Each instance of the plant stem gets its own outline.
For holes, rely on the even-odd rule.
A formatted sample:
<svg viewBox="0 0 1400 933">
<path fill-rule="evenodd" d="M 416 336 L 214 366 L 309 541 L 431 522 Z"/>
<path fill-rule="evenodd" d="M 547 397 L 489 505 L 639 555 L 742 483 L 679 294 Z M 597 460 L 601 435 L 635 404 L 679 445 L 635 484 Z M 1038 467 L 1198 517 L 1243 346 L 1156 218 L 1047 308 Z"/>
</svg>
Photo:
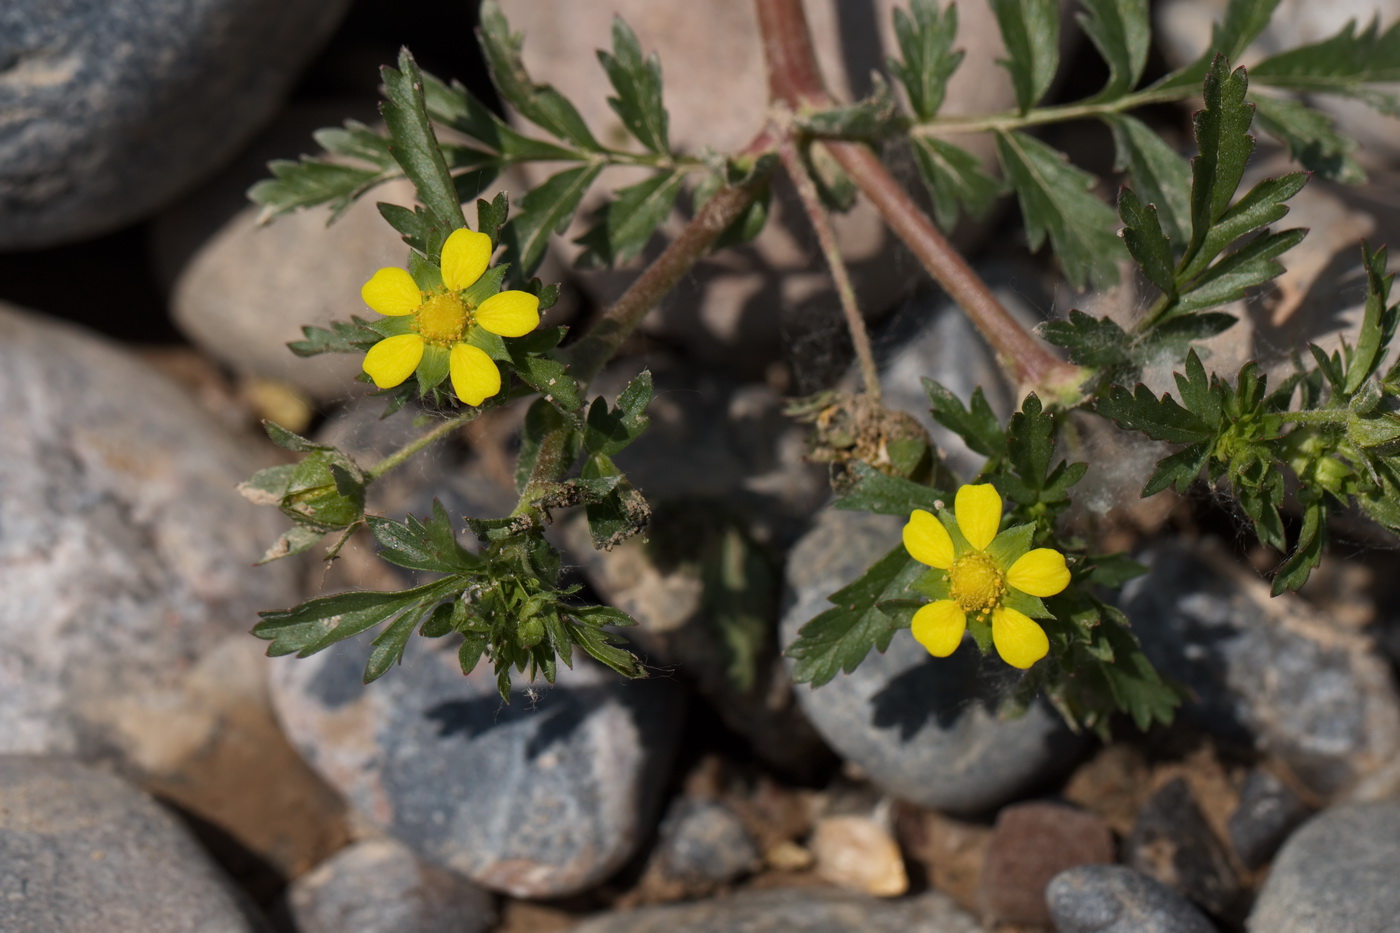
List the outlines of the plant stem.
<svg viewBox="0 0 1400 933">
<path fill-rule="evenodd" d="M 865 392 L 876 405 L 881 404 L 881 391 L 879 375 L 869 337 L 843 257 L 837 244 L 827 211 L 821 201 L 816 185 L 789 137 L 780 147 L 780 155 L 815 232 L 833 280 L 861 370 Z"/>
<path fill-rule="evenodd" d="M 747 186 L 725 186 L 711 198 L 685 228 L 642 273 L 572 349 L 569 355 L 571 376 L 583 387 L 592 381 L 656 303 L 687 274 L 720 235 L 751 203 L 754 197 L 753 187 Z"/>
<path fill-rule="evenodd" d="M 366 471 L 367 478 L 372 482 L 396 467 L 421 450 L 473 420 L 481 414 L 481 408 L 472 408 L 464 412 L 440 423 L 419 437 L 384 458 Z"/>
<path fill-rule="evenodd" d="M 1014 111 L 988 115 L 940 117 L 932 121 L 910 124 L 909 133 L 914 136 L 939 136 L 950 134 L 1009 131 L 1035 126 L 1112 115 L 1152 104 L 1182 100 L 1199 95 L 1199 88 L 1194 85 L 1159 90 L 1147 89 L 1106 101 L 1093 103 L 1080 102 L 1036 108 L 1024 114 Z"/>
<path fill-rule="evenodd" d="M 827 147 L 897 235 L 966 314 L 995 351 L 1004 369 L 1020 387 L 1046 392 L 1056 401 L 1083 381 L 1084 371 L 1055 357 L 1022 328 L 890 174 L 878 157 L 863 144 L 828 140 Z"/>
<path fill-rule="evenodd" d="M 1346 422 L 1348 415 L 1348 411 L 1344 409 L 1319 409 L 1293 412 L 1284 412 L 1280 413 L 1281 420 L 1287 423 L 1318 425 L 1340 425 Z"/>
</svg>

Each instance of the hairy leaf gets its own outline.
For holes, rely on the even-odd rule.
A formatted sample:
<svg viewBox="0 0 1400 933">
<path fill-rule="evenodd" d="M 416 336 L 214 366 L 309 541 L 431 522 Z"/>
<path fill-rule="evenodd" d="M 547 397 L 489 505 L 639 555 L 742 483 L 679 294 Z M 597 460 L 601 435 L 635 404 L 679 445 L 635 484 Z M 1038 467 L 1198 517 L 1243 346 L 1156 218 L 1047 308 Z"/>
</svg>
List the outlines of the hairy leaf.
<svg viewBox="0 0 1400 933">
<path fill-rule="evenodd" d="M 387 562 L 409 569 L 448 574 L 478 567 L 480 562 L 458 544 L 452 522 L 441 503 L 434 499 L 432 516 L 425 522 L 409 514 L 402 523 L 375 516 L 365 517 L 370 529 L 381 546 L 379 556 Z"/>
<path fill-rule="evenodd" d="M 1189 269 L 1217 221 L 1226 213 L 1242 178 L 1245 167 L 1254 147 L 1254 139 L 1247 133 L 1253 116 L 1253 106 L 1245 101 L 1248 82 L 1243 68 L 1229 72 L 1228 60 L 1217 55 L 1206 77 L 1204 91 L 1205 107 L 1194 116 L 1195 134 L 1200 153 L 1192 162 L 1192 191 L 1191 206 L 1192 236 L 1184 262 Z"/>
<path fill-rule="evenodd" d="M 451 230 L 466 226 L 457 192 L 426 110 L 422 76 L 411 54 L 405 49 L 400 52 L 398 69 L 385 66 L 382 71 L 386 99 L 381 109 L 392 140 L 390 150 L 408 178 L 413 182 L 419 198 L 429 213 Z"/>
<path fill-rule="evenodd" d="M 1136 194 L 1143 203 L 1155 206 L 1162 231 L 1171 241 L 1174 253 L 1184 251 L 1188 240 L 1190 210 L 1191 170 L 1187 162 L 1155 132 L 1139 120 L 1126 114 L 1114 114 L 1105 118 L 1113 134 L 1115 145 L 1115 168 L 1129 173 Z"/>
<path fill-rule="evenodd" d="M 888 68 L 904 86 L 916 118 L 923 121 L 934 119 L 943 101 L 948 81 L 966 54 L 952 49 L 958 26 L 956 6 L 951 4 L 941 11 L 937 0 L 912 0 L 908 12 L 897 6 L 894 11 L 895 32 L 903 60 L 888 59 Z"/>
<path fill-rule="evenodd" d="M 632 135 L 646 148 L 655 153 L 669 153 L 668 116 L 662 101 L 662 74 L 659 58 L 654 54 L 644 59 L 637 36 L 618 15 L 613 21 L 612 30 L 613 52 L 599 50 L 597 54 L 618 96 L 609 98 L 608 102 Z"/>
<path fill-rule="evenodd" d="M 616 266 L 630 261 L 640 254 L 656 230 L 668 217 L 681 189 L 684 176 L 678 172 L 662 172 L 634 185 L 618 190 L 614 198 L 594 213 L 594 226 L 574 241 L 586 248 L 577 261 L 579 268 L 599 268 Z"/>
<path fill-rule="evenodd" d="M 399 174 L 398 170 L 372 169 L 329 162 L 303 155 L 299 161 L 275 160 L 267 164 L 274 178 L 259 180 L 248 191 L 249 200 L 263 208 L 258 221 L 264 223 L 278 215 L 307 207 L 328 203 L 331 209 L 330 221 L 334 221 L 359 196 L 372 187 Z"/>
<path fill-rule="evenodd" d="M 518 211 L 503 231 L 512 260 L 521 276 L 533 273 L 543 259 L 550 235 L 563 232 L 571 221 L 584 194 L 603 169 L 603 163 L 593 163 L 561 171 L 527 193 L 519 202 Z"/>
<path fill-rule="evenodd" d="M 365 321 L 353 316 L 350 322 L 332 321 L 328 329 L 309 325 L 302 327 L 303 339 L 286 344 L 296 356 L 309 357 L 329 352 L 346 353 L 362 353 L 381 339 L 380 335 L 367 327 Z"/>
<path fill-rule="evenodd" d="M 889 475 L 859 461 L 852 470 L 856 480 L 832 506 L 837 509 L 903 516 L 907 517 L 916 509 L 933 510 L 940 499 L 951 499 L 948 495 L 934 488 L 901 477 Z"/>
<path fill-rule="evenodd" d="M 1048 321 L 1038 326 L 1037 331 L 1048 343 L 1068 349 L 1071 362 L 1101 370 L 1107 370 L 1126 365 L 1131 361 L 1129 336 L 1120 326 L 1107 318 L 1097 318 L 1076 309 L 1071 311 L 1068 320 Z"/>
<path fill-rule="evenodd" d="M 1009 57 L 998 61 L 1010 73 L 1019 109 L 1024 113 L 1037 104 L 1048 90 L 1057 70 L 1059 58 L 1060 9 L 1057 0 L 989 0 Z"/>
<path fill-rule="evenodd" d="M 445 598 L 463 584 L 455 578 L 445 578 L 425 585 L 398 592 L 360 591 L 315 598 L 288 610 L 259 612 L 261 621 L 252 629 L 255 636 L 271 641 L 267 654 L 274 656 L 296 653 L 301 657 L 309 656 L 337 642 L 354 636 L 372 627 Z"/>
<path fill-rule="evenodd" d="M 1348 22 L 1335 36 L 1314 44 L 1288 50 L 1270 57 L 1254 66 L 1251 73 L 1259 83 L 1302 92 L 1339 94 L 1357 97 L 1391 114 L 1397 113 L 1395 95 L 1381 93 L 1363 86 L 1370 83 L 1400 81 L 1400 22 L 1381 32 L 1378 17 L 1358 35 L 1356 21 Z"/>
<path fill-rule="evenodd" d="M 1176 293 L 1176 272 L 1171 243 L 1162 229 L 1158 212 L 1153 204 L 1143 205 L 1131 188 L 1124 188 L 1120 191 L 1118 211 L 1124 225 L 1121 235 L 1128 250 L 1147 278 L 1168 297 Z"/>
<path fill-rule="evenodd" d="M 949 390 L 933 380 L 925 378 L 922 385 L 930 402 L 932 418 L 939 424 L 959 435 L 971 450 L 985 456 L 994 456 L 1005 451 L 1005 437 L 1000 420 L 990 407 L 980 387 L 975 388 L 967 407 Z"/>
<path fill-rule="evenodd" d="M 936 220 L 945 231 L 952 230 L 959 220 L 959 205 L 975 218 L 985 217 L 1006 188 L 1005 182 L 988 174 L 983 168 L 980 159 L 971 153 L 949 142 L 929 136 L 912 136 L 911 143 L 921 177 L 932 201 Z"/>
</svg>

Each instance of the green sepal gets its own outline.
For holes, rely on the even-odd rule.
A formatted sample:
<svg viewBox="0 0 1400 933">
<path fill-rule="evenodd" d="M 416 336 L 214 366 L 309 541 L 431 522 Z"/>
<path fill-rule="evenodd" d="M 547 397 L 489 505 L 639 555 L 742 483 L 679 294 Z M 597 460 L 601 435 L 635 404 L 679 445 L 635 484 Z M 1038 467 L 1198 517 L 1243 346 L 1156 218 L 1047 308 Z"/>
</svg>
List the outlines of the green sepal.
<svg viewBox="0 0 1400 933">
<path fill-rule="evenodd" d="M 926 571 L 909 585 L 909 589 L 927 597 L 930 602 L 934 602 L 950 598 L 950 583 L 947 571 L 929 567 Z"/>
<path fill-rule="evenodd" d="M 1032 548 L 1033 538 L 1036 528 L 1036 523 L 1026 523 L 1003 529 L 988 547 L 986 553 L 1001 569 L 1004 574 L 1018 560 Z"/>
<path fill-rule="evenodd" d="M 415 321 L 415 315 L 386 316 L 367 323 L 365 328 L 375 334 L 375 341 L 389 337 L 412 333 Z"/>
<path fill-rule="evenodd" d="M 441 384 L 449 374 L 450 351 L 447 347 L 425 342 L 421 359 L 415 372 L 420 392 L 424 394 Z"/>
<path fill-rule="evenodd" d="M 1018 611 L 1031 618 L 1036 619 L 1054 618 L 1054 614 L 1041 599 L 1008 586 L 1002 601 L 1004 607 Z"/>
<path fill-rule="evenodd" d="M 509 264 L 501 263 L 488 269 L 471 285 L 460 293 L 462 300 L 471 308 L 478 308 L 488 299 L 500 293 L 503 280 L 509 268 Z"/>
</svg>

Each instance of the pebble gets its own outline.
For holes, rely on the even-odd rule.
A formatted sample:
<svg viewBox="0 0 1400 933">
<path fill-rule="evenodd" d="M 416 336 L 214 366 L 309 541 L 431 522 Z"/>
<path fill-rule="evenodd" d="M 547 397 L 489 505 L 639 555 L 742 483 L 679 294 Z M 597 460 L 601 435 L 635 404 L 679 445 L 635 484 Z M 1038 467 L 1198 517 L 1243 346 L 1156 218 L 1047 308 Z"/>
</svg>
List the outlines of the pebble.
<svg viewBox="0 0 1400 933">
<path fill-rule="evenodd" d="M 879 821 L 860 815 L 837 815 L 822 818 L 817 822 L 808 846 L 814 856 L 817 874 L 831 883 L 881 897 L 896 897 L 908 892 L 909 880 L 899 845 Z"/>
<path fill-rule="evenodd" d="M 485 933 L 495 921 L 491 895 L 457 875 L 421 862 L 405 845 L 390 839 L 367 839 L 347 847 L 312 871 L 294 881 L 287 892 L 285 911 L 299 933 L 402 933 Z"/>
<path fill-rule="evenodd" d="M 349 7 L 349 0 L 114 0 L 102 3 L 53 3 L 48 0 L 11 0 L 0 15 L 0 111 L 8 115 L 0 130 L 0 249 L 30 249 L 90 238 L 146 217 L 222 165 L 267 122 L 310 57 L 318 51 Z"/>
<path fill-rule="evenodd" d="M 99 337 L 9 306 L 0 306 L 0 437 L 0 594 L 0 751 L 64 755 L 110 765 L 231 833 L 263 858 L 289 871 L 306 869 L 335 835 L 335 798 L 297 760 L 271 717 L 261 643 L 247 635 L 258 610 L 291 606 L 300 594 L 299 569 L 289 562 L 256 568 L 250 565 L 283 529 L 276 511 L 250 507 L 233 488 L 262 465 L 252 444 L 225 431 L 174 384 Z"/>
<path fill-rule="evenodd" d="M 1218 933 L 1217 928 L 1188 900 L 1167 886 L 1127 867 L 1116 865 L 1082 865 L 1058 874 L 1047 886 L 1045 894 L 1051 917 L 1058 933 Z"/>
<path fill-rule="evenodd" d="M 0 887 L 0 928 L 10 933 L 107 933 L 130 930 L 146 933 L 253 933 L 266 927 L 175 817 L 144 793 L 119 778 L 62 758 L 0 754 Z"/>
<path fill-rule="evenodd" d="M 367 688 L 361 684 L 366 648 L 363 641 L 341 644 L 308 659 L 285 658 L 275 664 L 273 699 L 293 743 L 321 775 L 349 799 L 361 817 L 409 845 L 421 858 L 497 891 L 530 898 L 561 897 L 590 889 L 617 870 L 650 834 L 677 737 L 681 711 L 680 694 L 668 681 L 630 682 L 577 656 L 572 671 L 561 666 L 555 687 L 528 683 L 518 674 L 510 705 L 502 704 L 490 665 L 484 661 L 468 678 L 461 674 L 455 644 L 445 638 L 430 642 L 415 638 L 407 647 L 404 663 Z"/>
<path fill-rule="evenodd" d="M 804 684 L 794 687 L 800 705 L 818 731 L 845 759 L 861 768 L 877 786 L 896 796 L 920 805 L 959 814 L 980 814 L 1025 795 L 1065 772 L 1075 761 L 1082 743 L 1046 705 L 1036 704 L 1018 718 L 999 720 L 995 709 L 1013 683 L 1014 671 L 995 657 L 982 659 L 969 642 L 948 659 L 932 659 L 905 629 L 896 632 L 885 654 L 872 651 L 850 676 L 840 674 L 819 689 Z M 781 621 L 782 644 L 790 645 L 803 625 L 830 606 L 826 596 L 851 582 L 900 541 L 901 518 L 826 509 L 790 554 L 787 568 L 788 604 Z"/>
<path fill-rule="evenodd" d="M 1267 771 L 1255 769 L 1250 771 L 1241 789 L 1239 804 L 1228 820 L 1228 831 L 1231 844 L 1241 863 L 1248 869 L 1258 869 L 1268 862 L 1288 835 L 1312 813 L 1311 808 L 1288 785 Z"/>
<path fill-rule="evenodd" d="M 1392 800 L 1332 807 L 1311 819 L 1289 838 L 1279 853 L 1249 917 L 1247 927 L 1250 933 L 1366 933 L 1393 929 L 1400 912 L 1400 886 L 1395 885 L 1396 867 L 1400 862 L 1400 801 Z"/>
<path fill-rule="evenodd" d="M 1045 925 L 1050 922 L 1045 896 L 1046 886 L 1052 878 L 1075 866 L 1093 864 L 1111 864 L 1115 859 L 1115 845 L 1109 826 L 1098 816 L 1065 805 L 1047 802 L 1028 802 L 1007 807 L 998 813 L 980 878 L 978 898 L 983 918 L 1004 922 Z"/>
<path fill-rule="evenodd" d="M 1125 861 L 1133 868 L 1171 887 L 1215 916 L 1229 916 L 1240 907 L 1241 888 L 1224 847 L 1207 822 L 1184 779 L 1176 777 L 1158 789 L 1143 805 L 1125 845 Z"/>
<path fill-rule="evenodd" d="M 982 927 L 946 895 L 934 892 L 906 899 L 887 900 L 826 888 L 751 890 L 727 898 L 603 914 L 578 925 L 570 933 L 675 933 L 679 931 L 727 931 L 731 933 L 910 933 L 915 930 L 942 933 L 985 933 Z"/>
<path fill-rule="evenodd" d="M 715 801 L 682 796 L 674 801 L 660 827 L 657 848 L 652 857 L 652 862 L 661 878 L 699 889 L 729 883 L 757 866 L 760 859 L 758 847 L 741 820 L 730 808 Z"/>
<path fill-rule="evenodd" d="M 1193 694 L 1178 711 L 1178 726 L 1204 731 L 1229 746 L 1267 753 L 1283 764 L 1304 789 L 1323 796 L 1338 795 L 1400 754 L 1400 703 L 1387 664 L 1366 635 L 1335 624 L 1295 596 L 1269 597 L 1267 584 L 1239 570 L 1213 546 L 1164 543 L 1136 557 L 1151 570 L 1125 586 L 1120 602 L 1149 658 L 1162 674 L 1182 682 Z"/>
</svg>

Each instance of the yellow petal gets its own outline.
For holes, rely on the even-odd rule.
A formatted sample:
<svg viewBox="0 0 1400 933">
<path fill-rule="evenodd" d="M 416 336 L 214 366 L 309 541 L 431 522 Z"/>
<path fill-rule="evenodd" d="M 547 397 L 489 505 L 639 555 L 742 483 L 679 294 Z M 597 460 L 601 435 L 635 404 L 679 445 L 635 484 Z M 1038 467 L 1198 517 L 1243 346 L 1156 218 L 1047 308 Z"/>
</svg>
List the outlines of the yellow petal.
<svg viewBox="0 0 1400 933">
<path fill-rule="evenodd" d="M 1049 647 L 1048 639 L 1042 627 L 1022 613 L 1013 609 L 1002 607 L 994 610 L 992 618 L 993 642 L 1002 659 L 1011 666 L 1022 669 L 1028 668 L 1046 655 Z"/>
<path fill-rule="evenodd" d="M 999 528 L 1002 515 L 1002 499 L 992 484 L 963 485 L 958 491 L 955 498 L 955 515 L 959 529 L 972 547 L 978 550 L 985 550 L 995 538 Z"/>
<path fill-rule="evenodd" d="M 460 228 L 449 235 L 443 246 L 441 254 L 441 271 L 444 286 L 451 291 L 458 291 L 470 287 L 478 280 L 488 267 L 492 251 L 491 237 L 484 234 Z"/>
<path fill-rule="evenodd" d="M 476 406 L 500 391 L 502 382 L 499 369 L 493 360 L 481 349 L 465 343 L 457 343 L 451 348 L 449 369 L 452 385 L 458 397 L 468 405 Z"/>
<path fill-rule="evenodd" d="M 914 510 L 903 530 L 903 543 L 910 556 L 921 562 L 934 568 L 946 570 L 951 567 L 953 559 L 953 543 L 949 532 L 937 518 L 925 510 Z"/>
<path fill-rule="evenodd" d="M 383 339 L 370 348 L 365 357 L 363 364 L 364 371 L 370 375 L 377 387 L 383 389 L 400 385 L 416 370 L 424 351 L 424 343 L 422 337 L 416 334 L 403 334 Z"/>
<path fill-rule="evenodd" d="M 911 627 L 913 636 L 932 656 L 947 657 L 957 648 L 961 641 L 966 627 L 966 614 L 959 604 L 951 600 L 941 600 L 921 607 L 913 616 Z"/>
<path fill-rule="evenodd" d="M 378 313 L 389 316 L 400 316 L 414 313 L 422 303 L 422 296 L 415 282 L 408 272 L 399 268 L 381 268 L 362 286 L 361 295 L 366 305 Z"/>
<path fill-rule="evenodd" d="M 537 327 L 540 319 L 538 311 L 539 299 L 530 293 L 513 290 L 499 293 L 485 300 L 474 312 L 474 320 L 487 331 L 505 337 L 519 337 L 531 332 Z"/>
<path fill-rule="evenodd" d="M 1028 552 L 1016 561 L 1007 572 L 1007 582 L 1016 589 L 1036 597 L 1045 597 L 1057 594 L 1065 589 L 1071 578 L 1064 556 L 1059 552 L 1049 548 L 1037 548 Z"/>
</svg>

